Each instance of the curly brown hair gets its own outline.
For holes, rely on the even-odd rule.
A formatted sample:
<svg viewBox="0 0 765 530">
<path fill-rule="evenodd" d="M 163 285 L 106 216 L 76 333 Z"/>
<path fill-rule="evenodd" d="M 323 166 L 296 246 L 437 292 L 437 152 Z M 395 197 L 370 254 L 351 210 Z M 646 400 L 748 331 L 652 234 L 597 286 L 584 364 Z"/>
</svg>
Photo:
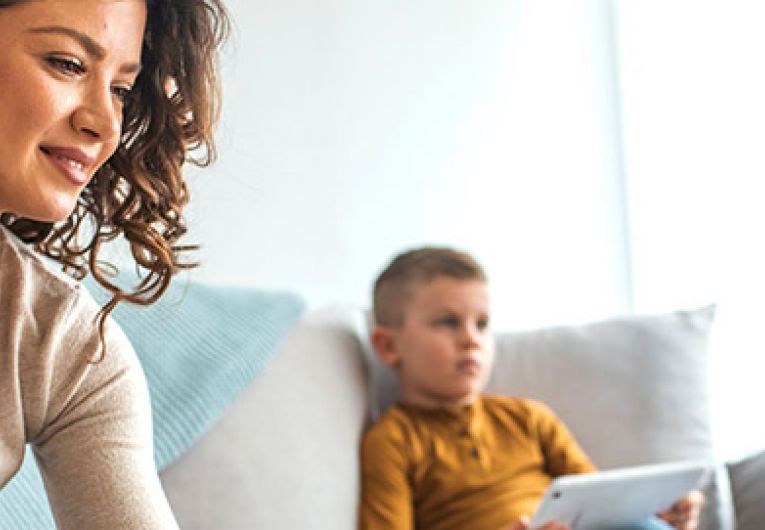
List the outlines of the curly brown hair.
<svg viewBox="0 0 765 530">
<path fill-rule="evenodd" d="M 141 57 L 142 69 L 125 104 L 121 137 L 116 152 L 97 172 L 81 194 L 73 211 L 67 219 L 57 224 L 18 217 L 7 213 L 0 215 L 0 222 L 22 240 L 35 246 L 40 252 L 61 263 L 65 271 L 76 279 L 83 279 L 89 272 L 99 284 L 111 293 L 111 298 L 99 314 L 98 324 L 103 344 L 105 319 L 121 300 L 147 306 L 159 299 L 178 270 L 195 266 L 183 257 L 197 246 L 178 244 L 187 229 L 182 212 L 189 199 L 189 192 L 181 168 L 187 162 L 205 168 L 216 158 L 213 129 L 220 112 L 220 88 L 217 73 L 217 52 L 230 31 L 230 21 L 221 0 L 147 0 L 147 19 Z M 124 235 L 142 277 L 132 291 L 124 291 L 113 280 L 115 267 L 99 259 L 103 245 Z M 0 0 L 0 9 L 22 3 L 27 0 Z"/>
</svg>

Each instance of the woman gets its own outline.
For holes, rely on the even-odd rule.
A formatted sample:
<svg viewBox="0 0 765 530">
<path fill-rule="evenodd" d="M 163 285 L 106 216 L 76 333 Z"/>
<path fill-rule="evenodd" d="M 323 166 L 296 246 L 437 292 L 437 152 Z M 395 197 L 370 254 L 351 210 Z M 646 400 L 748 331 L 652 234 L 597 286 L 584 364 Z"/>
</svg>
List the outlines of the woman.
<svg viewBox="0 0 765 530">
<path fill-rule="evenodd" d="M 217 112 L 216 51 L 228 30 L 228 20 L 220 0 L 0 0 L 0 47 L 4 55 L 0 84 L 0 401 L 0 486 L 5 485 L 19 468 L 26 443 L 32 444 L 58 527 L 65 528 L 176 528 L 153 466 L 149 401 L 145 381 L 131 346 L 108 314 L 120 300 L 148 304 L 161 297 L 173 273 L 186 265 L 177 239 L 185 232 L 182 210 L 189 196 L 180 169 L 186 160 L 206 166 L 215 156 L 211 131 Z M 124 236 L 136 262 L 146 273 L 133 291 L 123 291 L 112 282 L 100 259 L 103 244 Z M 109 303 L 100 309 L 76 281 L 89 273 L 113 295 Z M 52 270 L 40 259 L 43 254 L 61 263 L 66 274 Z M 198 149 L 203 153 L 193 160 L 189 152 Z"/>
</svg>

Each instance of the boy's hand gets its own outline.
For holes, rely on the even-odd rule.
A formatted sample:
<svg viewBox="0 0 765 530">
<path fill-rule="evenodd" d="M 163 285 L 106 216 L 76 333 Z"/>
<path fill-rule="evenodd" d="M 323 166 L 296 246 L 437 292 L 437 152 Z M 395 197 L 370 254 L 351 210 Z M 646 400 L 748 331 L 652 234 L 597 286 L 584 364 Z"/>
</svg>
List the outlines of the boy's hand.
<svg viewBox="0 0 765 530">
<path fill-rule="evenodd" d="M 548 523 L 541 527 L 534 529 L 530 529 L 529 525 L 530 519 L 529 517 L 524 515 L 519 518 L 519 520 L 501 530 L 570 530 L 569 526 L 555 521 Z"/>
<path fill-rule="evenodd" d="M 698 522 L 699 514 L 705 500 L 703 494 L 699 491 L 694 490 L 686 497 L 677 501 L 671 508 L 658 514 L 659 518 L 665 521 L 677 530 L 696 530 L 698 527 Z"/>
</svg>

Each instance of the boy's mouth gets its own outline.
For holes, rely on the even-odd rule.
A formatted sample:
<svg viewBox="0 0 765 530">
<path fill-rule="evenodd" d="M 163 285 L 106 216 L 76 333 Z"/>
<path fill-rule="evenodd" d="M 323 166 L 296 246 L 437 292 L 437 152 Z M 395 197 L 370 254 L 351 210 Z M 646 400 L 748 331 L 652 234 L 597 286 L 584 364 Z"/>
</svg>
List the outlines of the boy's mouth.
<svg viewBox="0 0 765 530">
<path fill-rule="evenodd" d="M 475 373 L 479 371 L 481 367 L 481 363 L 474 359 L 465 359 L 458 362 L 457 366 L 460 371 L 471 373 Z"/>
</svg>

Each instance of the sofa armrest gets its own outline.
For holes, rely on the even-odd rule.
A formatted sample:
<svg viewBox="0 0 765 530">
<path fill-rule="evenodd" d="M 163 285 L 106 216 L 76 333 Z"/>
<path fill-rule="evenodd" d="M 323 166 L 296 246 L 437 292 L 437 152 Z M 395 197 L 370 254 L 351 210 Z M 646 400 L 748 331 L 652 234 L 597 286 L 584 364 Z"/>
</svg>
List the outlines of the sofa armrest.
<svg viewBox="0 0 765 530">
<path fill-rule="evenodd" d="M 763 451 L 727 465 L 730 479 L 736 523 L 736 530 L 762 530 L 765 526 L 765 449 Z"/>
</svg>

